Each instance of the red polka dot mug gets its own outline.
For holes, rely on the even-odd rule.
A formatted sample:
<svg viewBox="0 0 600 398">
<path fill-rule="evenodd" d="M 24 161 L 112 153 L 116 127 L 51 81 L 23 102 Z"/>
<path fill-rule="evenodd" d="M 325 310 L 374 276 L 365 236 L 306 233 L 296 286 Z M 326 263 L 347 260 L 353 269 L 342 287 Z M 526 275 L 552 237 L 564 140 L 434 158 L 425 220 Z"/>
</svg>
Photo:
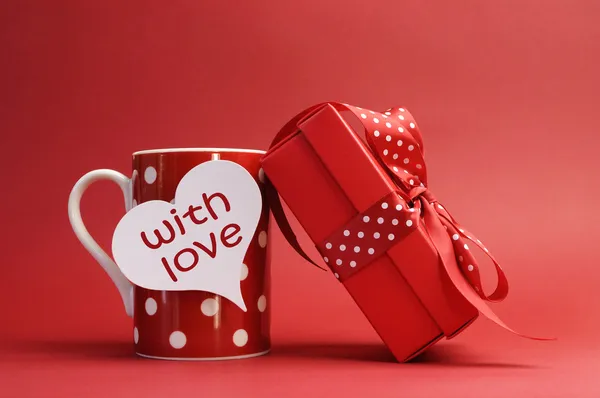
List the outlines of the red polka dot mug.
<svg viewBox="0 0 600 398">
<path fill-rule="evenodd" d="M 128 315 L 133 317 L 133 337 L 136 354 L 145 357 L 159 359 L 200 360 L 237 359 L 257 356 L 268 353 L 270 346 L 270 313 L 269 308 L 270 278 L 267 242 L 269 211 L 264 196 L 263 173 L 259 163 L 264 151 L 241 149 L 184 148 L 140 151 L 133 154 L 133 170 L 131 179 L 116 171 L 104 169 L 91 171 L 83 176 L 73 187 L 69 200 L 69 218 L 74 231 L 81 243 L 108 274 L 119 290 Z M 126 212 L 141 203 L 152 200 L 161 200 L 173 203 L 176 189 L 183 176 L 197 165 L 214 159 L 229 160 L 242 166 L 254 177 L 263 194 L 263 207 L 258 226 L 246 253 L 240 277 L 242 294 L 247 305 L 246 313 L 229 300 L 218 295 L 201 291 L 163 291 L 149 290 L 132 284 L 121 272 L 111 257 L 106 254 L 88 232 L 81 218 L 80 203 L 83 194 L 90 184 L 99 180 L 110 180 L 119 185 L 125 198 Z"/>
</svg>

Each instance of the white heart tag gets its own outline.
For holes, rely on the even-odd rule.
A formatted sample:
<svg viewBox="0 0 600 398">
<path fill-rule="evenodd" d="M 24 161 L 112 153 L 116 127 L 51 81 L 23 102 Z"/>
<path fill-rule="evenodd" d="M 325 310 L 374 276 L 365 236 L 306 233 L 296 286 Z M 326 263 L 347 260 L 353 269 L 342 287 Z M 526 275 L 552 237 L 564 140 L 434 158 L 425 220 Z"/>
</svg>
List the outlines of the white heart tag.
<svg viewBox="0 0 600 398">
<path fill-rule="evenodd" d="M 195 290 L 207 291 L 225 297 L 246 312 L 246 307 L 241 293 L 240 282 L 244 256 L 253 237 L 261 214 L 262 200 L 260 189 L 250 174 L 241 166 L 233 162 L 222 160 L 214 160 L 197 165 L 183 177 L 176 190 L 175 204 L 157 200 L 145 202 L 133 208 L 120 220 L 113 234 L 112 249 L 115 261 L 125 276 L 133 283 L 147 289 L 172 291 Z"/>
</svg>

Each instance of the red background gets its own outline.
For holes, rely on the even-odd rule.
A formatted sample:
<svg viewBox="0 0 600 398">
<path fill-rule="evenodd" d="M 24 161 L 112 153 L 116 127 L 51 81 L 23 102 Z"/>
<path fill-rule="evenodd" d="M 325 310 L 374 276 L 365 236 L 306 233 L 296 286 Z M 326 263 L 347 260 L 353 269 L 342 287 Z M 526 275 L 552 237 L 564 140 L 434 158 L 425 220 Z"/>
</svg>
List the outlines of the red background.
<svg viewBox="0 0 600 398">
<path fill-rule="evenodd" d="M 55 396 L 162 396 L 170 391 L 185 396 L 200 393 L 210 396 L 294 396 L 371 396 L 552 397 L 600 395 L 597 294 L 600 284 L 597 249 L 600 230 L 597 208 L 600 142 L 596 114 L 600 88 L 600 3 L 596 1 L 511 0 L 501 1 L 257 1 L 247 2 L 171 1 L 22 1 L 4 1 L 0 18 L 0 110 L 2 194 L 2 217 L 0 395 L 8 397 Z M 67 220 L 67 197 L 78 177 L 94 168 L 112 168 L 129 174 L 132 151 L 149 148 L 218 146 L 266 149 L 274 133 L 293 115 L 311 104 L 332 99 L 379 110 L 395 105 L 406 106 L 415 116 L 424 134 L 431 189 L 456 217 L 485 242 L 507 271 L 512 286 L 508 300 L 494 308 L 512 326 L 527 333 L 558 336 L 556 343 L 521 340 L 482 319 L 454 340 L 436 346 L 413 364 L 393 364 L 374 332 L 335 278 L 303 262 L 278 235 L 270 237 L 274 258 L 272 304 L 273 354 L 252 360 L 216 363 L 175 363 L 134 358 L 130 324 L 112 282 L 78 242 Z M 123 211 L 118 187 L 98 182 L 83 199 L 83 215 L 92 233 L 105 248 Z"/>
</svg>

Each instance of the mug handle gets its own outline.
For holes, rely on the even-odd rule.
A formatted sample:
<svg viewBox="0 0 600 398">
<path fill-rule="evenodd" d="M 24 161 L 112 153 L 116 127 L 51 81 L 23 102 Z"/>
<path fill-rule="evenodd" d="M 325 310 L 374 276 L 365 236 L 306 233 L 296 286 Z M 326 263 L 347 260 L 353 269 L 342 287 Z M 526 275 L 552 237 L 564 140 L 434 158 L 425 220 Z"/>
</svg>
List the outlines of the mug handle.
<svg viewBox="0 0 600 398">
<path fill-rule="evenodd" d="M 114 261 L 98 244 L 89 233 L 82 220 L 80 208 L 80 202 L 84 193 L 91 184 L 100 180 L 108 180 L 118 184 L 123 193 L 125 202 L 126 211 L 129 211 L 132 205 L 132 184 L 130 179 L 121 173 L 108 169 L 99 169 L 87 173 L 78 180 L 72 189 L 69 197 L 68 206 L 69 219 L 74 232 L 77 237 L 82 244 L 107 273 L 117 288 L 124 304 L 127 315 L 133 317 L 133 285 L 122 273 Z"/>
</svg>

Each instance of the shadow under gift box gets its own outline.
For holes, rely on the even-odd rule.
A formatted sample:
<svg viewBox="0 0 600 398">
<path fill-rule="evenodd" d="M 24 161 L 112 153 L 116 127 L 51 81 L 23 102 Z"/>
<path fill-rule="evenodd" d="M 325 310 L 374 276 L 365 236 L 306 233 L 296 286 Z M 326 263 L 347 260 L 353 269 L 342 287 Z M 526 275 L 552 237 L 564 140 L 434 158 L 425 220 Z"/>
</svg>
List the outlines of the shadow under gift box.
<svg viewBox="0 0 600 398">
<path fill-rule="evenodd" d="M 327 105 L 302 121 L 295 132 L 269 150 L 262 161 L 262 169 L 314 243 L 321 243 L 383 197 L 398 189 L 360 138 L 332 106 Z M 479 313 L 458 291 L 451 282 L 423 225 L 419 223 L 417 228 L 382 255 L 347 278 L 342 283 L 396 359 L 401 362 L 409 360 L 445 336 L 452 338 L 474 321 Z M 334 272 L 336 265 L 332 262 L 329 266 Z"/>
</svg>

